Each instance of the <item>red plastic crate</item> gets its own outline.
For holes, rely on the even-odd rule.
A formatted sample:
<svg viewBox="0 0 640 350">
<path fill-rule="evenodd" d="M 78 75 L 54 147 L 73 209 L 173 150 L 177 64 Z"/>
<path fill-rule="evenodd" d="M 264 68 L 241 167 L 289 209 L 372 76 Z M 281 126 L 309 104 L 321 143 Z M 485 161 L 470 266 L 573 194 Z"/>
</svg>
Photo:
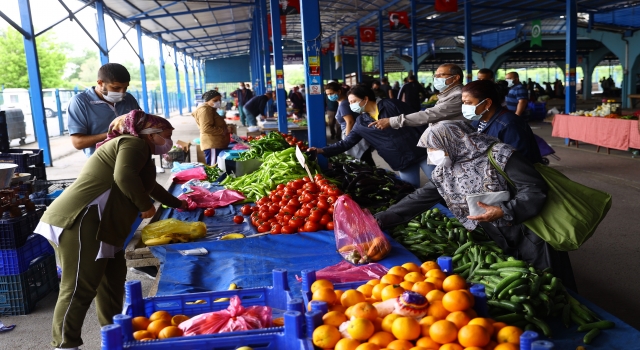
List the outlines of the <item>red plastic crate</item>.
<svg viewBox="0 0 640 350">
<path fill-rule="evenodd" d="M 22 217 L 4 219 L 0 219 L 0 249 L 16 249 L 22 247 L 26 242 L 28 237 L 32 235 L 34 230 L 38 224 L 46 208 L 44 205 L 37 205 L 35 212 L 29 212 L 23 211 Z"/>
<path fill-rule="evenodd" d="M 51 292 L 59 288 L 57 276 L 55 255 L 48 255 L 41 258 L 33 263 L 26 272 L 16 275 L 0 276 L 0 316 L 9 315 L 25 315 L 33 311 L 37 302 L 42 299 Z"/>
<path fill-rule="evenodd" d="M 23 246 L 17 249 L 12 249 L 0 250 L 0 276 L 21 274 L 29 268 L 31 261 L 43 255 L 50 255 L 54 253 L 53 248 L 47 239 L 38 234 L 32 234 Z"/>
</svg>

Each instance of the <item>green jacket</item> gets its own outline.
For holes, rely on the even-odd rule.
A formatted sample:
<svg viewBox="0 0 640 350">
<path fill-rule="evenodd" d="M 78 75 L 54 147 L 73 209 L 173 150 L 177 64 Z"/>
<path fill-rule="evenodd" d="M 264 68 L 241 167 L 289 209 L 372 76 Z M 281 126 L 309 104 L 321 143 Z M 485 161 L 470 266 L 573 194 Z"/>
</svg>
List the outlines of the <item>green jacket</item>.
<svg viewBox="0 0 640 350">
<path fill-rule="evenodd" d="M 123 135 L 104 144 L 89 158 L 75 182 L 60 195 L 45 212 L 41 220 L 51 225 L 67 229 L 71 227 L 76 219 L 88 205 L 100 195 L 110 189 L 111 191 L 101 217 L 101 222 L 96 236 L 97 240 L 116 246 L 123 246 L 138 213 L 149 210 L 152 206 L 151 197 L 165 205 L 176 208 L 181 206 L 181 201 L 169 193 L 160 185 L 156 184 L 156 169 L 148 145 L 143 139 L 127 135 Z"/>
</svg>

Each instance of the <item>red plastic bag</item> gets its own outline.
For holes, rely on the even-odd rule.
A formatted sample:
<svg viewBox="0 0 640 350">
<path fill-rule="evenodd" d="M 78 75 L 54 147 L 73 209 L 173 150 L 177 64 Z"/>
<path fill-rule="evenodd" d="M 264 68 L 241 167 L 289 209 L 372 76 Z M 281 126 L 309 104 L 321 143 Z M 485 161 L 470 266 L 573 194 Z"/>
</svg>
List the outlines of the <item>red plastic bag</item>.
<svg viewBox="0 0 640 350">
<path fill-rule="evenodd" d="M 183 183 L 193 179 L 200 180 L 207 180 L 207 175 L 205 172 L 204 167 L 196 167 L 190 169 L 184 170 L 179 172 L 174 175 L 174 182 Z"/>
<path fill-rule="evenodd" d="M 184 193 L 178 196 L 178 199 L 187 200 L 190 210 L 197 208 L 214 208 L 223 207 L 246 198 L 242 193 L 234 190 L 221 190 L 213 192 L 201 187 L 193 186 L 191 188 L 194 192 Z"/>
<path fill-rule="evenodd" d="M 266 328 L 272 326 L 272 311 L 270 307 L 266 306 L 253 306 L 246 308 L 242 307 L 239 296 L 235 296 L 230 299 L 230 306 L 225 310 L 201 314 L 179 324 L 179 328 L 183 331 L 185 336 L 221 333 Z"/>
<path fill-rule="evenodd" d="M 337 264 L 323 268 L 323 269 L 316 271 L 316 279 L 325 279 L 335 283 L 352 282 L 375 279 L 379 279 L 386 274 L 387 274 L 388 270 L 385 266 L 377 263 L 372 263 L 365 265 L 355 266 L 346 261 L 342 261 Z"/>
<path fill-rule="evenodd" d="M 388 241 L 380 229 L 375 219 L 368 210 L 361 209 L 358 204 L 349 197 L 344 195 L 339 197 L 335 205 L 334 214 L 334 230 L 337 249 L 344 259 L 354 264 L 363 264 L 383 259 L 390 251 L 391 247 Z"/>
</svg>

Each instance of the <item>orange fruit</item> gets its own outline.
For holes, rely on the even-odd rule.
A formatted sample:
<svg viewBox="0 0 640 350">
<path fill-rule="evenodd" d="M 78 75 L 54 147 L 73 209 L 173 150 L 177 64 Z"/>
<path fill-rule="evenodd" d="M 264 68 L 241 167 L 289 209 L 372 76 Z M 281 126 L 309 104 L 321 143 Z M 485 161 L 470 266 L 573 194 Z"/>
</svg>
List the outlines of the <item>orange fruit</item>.
<svg viewBox="0 0 640 350">
<path fill-rule="evenodd" d="M 423 274 L 427 274 L 427 272 L 433 269 L 441 270 L 438 264 L 434 261 L 426 261 L 428 262 L 424 262 L 420 267 Z"/>
<path fill-rule="evenodd" d="M 437 321 L 437 320 L 439 320 L 432 316 L 427 316 L 422 318 L 419 322 L 419 323 L 421 327 L 421 333 L 423 337 L 428 337 L 429 333 L 429 329 L 431 325 Z"/>
<path fill-rule="evenodd" d="M 134 317 L 132 320 L 133 331 L 136 332 L 134 331 L 146 330 L 151 322 L 148 318 L 140 316 L 138 317 Z"/>
<path fill-rule="evenodd" d="M 464 348 L 464 350 L 485 350 L 484 348 L 478 347 L 468 347 Z"/>
<path fill-rule="evenodd" d="M 387 285 L 382 291 L 381 296 L 381 300 L 384 301 L 395 298 L 401 295 L 406 290 L 398 285 Z"/>
<path fill-rule="evenodd" d="M 417 264 L 410 262 L 408 263 L 402 264 L 401 266 L 410 272 L 421 272 L 421 268 Z"/>
<path fill-rule="evenodd" d="M 439 269 L 432 269 L 425 273 L 425 275 L 428 279 L 430 277 L 434 278 L 438 278 L 442 280 L 446 279 L 447 277 L 446 273 Z"/>
<path fill-rule="evenodd" d="M 337 327 L 341 326 L 340 325 L 348 320 L 347 316 L 343 313 L 342 313 L 335 311 L 331 311 L 322 316 L 323 324 L 327 325 L 331 325 Z"/>
<path fill-rule="evenodd" d="M 357 290 L 361 292 L 365 297 L 370 298 L 372 295 L 373 288 L 374 286 L 367 284 L 365 284 L 358 287 Z"/>
<path fill-rule="evenodd" d="M 171 316 L 167 311 L 156 311 L 149 317 L 149 321 L 152 322 L 158 320 L 165 320 L 168 322 L 170 322 L 172 317 Z"/>
<path fill-rule="evenodd" d="M 460 345 L 456 343 L 447 343 L 449 344 L 444 344 L 440 346 L 439 350 L 464 350 L 464 348 Z"/>
<path fill-rule="evenodd" d="M 342 290 L 335 290 L 336 300 L 334 303 L 334 305 L 336 305 L 340 304 L 340 299 L 342 295 L 345 292 Z"/>
<path fill-rule="evenodd" d="M 382 326 L 383 318 L 381 318 L 379 317 L 372 321 L 374 325 L 375 332 L 378 332 L 383 331 Z"/>
<path fill-rule="evenodd" d="M 315 345 L 321 348 L 326 349 L 330 349 L 335 347 L 336 343 L 341 339 L 341 335 L 339 331 L 336 327 L 329 325 L 321 325 L 315 329 L 312 336 L 312 340 Z"/>
<path fill-rule="evenodd" d="M 444 320 L 450 312 L 446 309 L 444 307 L 442 302 L 440 301 L 435 301 L 431 303 L 430 304 L 427 310 L 427 314 L 428 316 L 432 316 L 439 320 Z"/>
<path fill-rule="evenodd" d="M 176 326 L 170 326 L 163 328 L 160 332 L 157 339 L 165 339 L 179 337 L 183 336 L 183 331 L 179 328 Z"/>
<path fill-rule="evenodd" d="M 475 299 L 473 295 L 469 290 L 465 289 L 460 289 L 460 291 L 466 294 L 471 302 L 471 306 L 472 308 L 475 304 Z"/>
<path fill-rule="evenodd" d="M 484 350 L 494 350 L 497 345 L 498 345 L 496 341 L 492 340 L 491 340 L 489 344 L 486 346 L 485 346 Z M 504 344 L 509 344 L 507 343 L 506 343 Z"/>
<path fill-rule="evenodd" d="M 381 277 L 381 283 L 386 283 L 392 285 L 393 285 L 401 283 L 404 279 L 403 280 L 403 276 L 393 275 L 395 274 L 387 274 Z"/>
<path fill-rule="evenodd" d="M 150 341 L 156 339 L 154 338 L 144 338 L 139 341 Z"/>
<path fill-rule="evenodd" d="M 383 331 L 391 333 L 392 331 L 392 327 L 393 323 L 397 318 L 401 317 L 400 315 L 392 313 L 384 317 L 382 323 L 382 329 Z"/>
<path fill-rule="evenodd" d="M 336 344 L 334 350 L 355 350 L 361 343 L 358 341 L 353 339 L 343 338 L 344 339 L 340 339 Z"/>
<path fill-rule="evenodd" d="M 150 338 L 152 339 L 156 337 L 150 332 L 146 330 L 138 330 L 133 333 L 133 336 L 135 340 L 140 340 Z"/>
<path fill-rule="evenodd" d="M 418 339 L 421 335 L 421 327 L 417 320 L 411 317 L 400 317 L 393 321 L 392 328 L 392 333 L 397 339 L 404 340 L 413 340 Z"/>
<path fill-rule="evenodd" d="M 177 326 L 181 323 L 189 319 L 189 317 L 185 315 L 177 315 L 173 317 L 172 316 L 171 323 L 173 326 Z"/>
<path fill-rule="evenodd" d="M 428 348 L 417 346 L 415 346 L 410 349 L 411 350 L 430 350 L 432 349 Z"/>
<path fill-rule="evenodd" d="M 464 326 L 468 324 L 471 319 L 465 312 L 460 311 L 456 311 L 451 313 L 447 315 L 445 319 L 454 323 L 458 329 L 460 329 Z"/>
<path fill-rule="evenodd" d="M 483 327 L 488 331 L 490 336 L 492 336 L 494 331 L 494 327 L 492 323 L 486 318 L 474 318 L 470 321 L 469 321 L 468 325 L 478 325 Z"/>
<path fill-rule="evenodd" d="M 370 280 L 365 283 L 373 286 L 374 286 L 381 283 L 380 280 L 376 279 L 372 279 L 374 280 Z"/>
<path fill-rule="evenodd" d="M 418 339 L 416 343 L 416 347 L 417 346 L 429 349 L 437 349 L 442 345 L 438 343 L 433 340 L 430 337 L 426 336 L 422 336 L 424 337 Z"/>
<path fill-rule="evenodd" d="M 458 333 L 458 340 L 460 344 L 466 347 L 470 347 L 474 346 L 479 347 L 484 347 L 489 343 L 490 339 L 490 333 L 483 327 L 479 325 L 468 325 L 461 327 Z"/>
<path fill-rule="evenodd" d="M 503 344 L 498 344 L 497 346 L 492 349 L 494 350 L 519 350 L 519 346 L 517 344 L 509 343 L 501 343 Z"/>
<path fill-rule="evenodd" d="M 507 324 L 503 322 L 495 322 L 491 325 L 494 327 L 493 336 L 496 337 L 497 337 L 498 332 L 503 328 L 507 326 Z"/>
<path fill-rule="evenodd" d="M 432 324 L 429 330 L 429 337 L 437 343 L 444 344 L 452 342 L 456 340 L 458 335 L 458 331 L 454 323 L 446 320 L 439 320 Z"/>
<path fill-rule="evenodd" d="M 386 273 L 389 274 L 396 275 L 402 277 L 403 277 L 410 272 L 405 268 L 401 266 L 394 266 Z"/>
<path fill-rule="evenodd" d="M 442 303 L 446 310 L 451 312 L 458 311 L 463 311 L 469 309 L 471 306 L 471 302 L 467 294 L 463 292 L 458 290 L 454 290 L 445 294 L 442 300 Z"/>
<path fill-rule="evenodd" d="M 371 304 L 367 302 L 361 302 L 353 306 L 351 313 L 352 317 L 367 319 L 371 321 L 375 321 L 378 316 L 378 312 L 376 308 Z"/>
<path fill-rule="evenodd" d="M 323 301 L 330 305 L 334 303 L 336 299 L 336 295 L 333 289 L 327 288 L 319 288 L 314 291 L 312 296 L 312 300 L 321 301 Z"/>
<path fill-rule="evenodd" d="M 344 312 L 348 319 L 349 317 L 349 320 L 352 316 L 352 314 L 353 306 L 348 307 L 345 311 L 346 312 Z"/>
<path fill-rule="evenodd" d="M 320 280 L 316 280 L 311 286 L 311 293 L 314 293 L 317 289 L 324 288 L 329 288 L 333 290 L 334 288 L 333 283 L 327 280 L 321 279 Z"/>
<path fill-rule="evenodd" d="M 371 343 L 375 344 L 383 348 L 387 347 L 387 345 L 396 339 L 393 334 L 383 331 L 382 331 L 374 333 L 369 339 L 368 342 Z"/>
<path fill-rule="evenodd" d="M 426 297 L 430 304 L 431 303 L 437 301 L 441 301 L 445 294 L 445 293 L 437 289 L 435 289 L 427 293 Z"/>
<path fill-rule="evenodd" d="M 374 334 L 375 328 L 373 324 L 370 320 L 366 319 L 360 319 L 356 318 L 356 319 L 351 320 L 347 328 L 347 332 L 351 337 L 353 339 L 364 341 L 371 337 Z"/>
<path fill-rule="evenodd" d="M 352 306 L 360 302 L 365 302 L 366 298 L 361 292 L 353 289 L 344 292 L 341 297 L 340 301 L 343 306 L 348 307 Z"/>
<path fill-rule="evenodd" d="M 499 330 L 496 338 L 497 338 L 498 343 L 509 343 L 520 344 L 520 337 L 523 332 L 520 328 L 513 326 L 506 326 Z"/>
<path fill-rule="evenodd" d="M 152 333 L 155 337 L 158 337 L 159 333 L 165 328 L 171 326 L 171 325 L 170 321 L 167 321 L 163 319 L 159 319 L 161 320 L 152 321 L 148 327 L 147 330 Z"/>
<path fill-rule="evenodd" d="M 459 275 L 454 275 L 449 276 L 444 279 L 443 284 L 443 289 L 446 293 L 447 292 L 454 290 L 459 290 L 467 288 L 467 284 L 465 279 Z"/>
<path fill-rule="evenodd" d="M 421 281 L 422 282 L 415 282 L 411 290 L 424 296 L 425 296 L 431 291 L 436 289 L 434 284 L 433 283 Z"/>
<path fill-rule="evenodd" d="M 409 350 L 413 347 L 414 347 L 412 343 L 410 341 L 404 340 L 395 340 L 393 341 L 387 345 L 387 349 L 390 350 Z"/>
<path fill-rule="evenodd" d="M 410 272 L 404 276 L 404 280 L 407 281 L 416 283 L 417 282 L 421 282 L 425 280 L 426 276 L 424 275 L 420 272 Z"/>
<path fill-rule="evenodd" d="M 409 281 L 404 281 L 399 284 L 399 285 L 406 290 L 412 290 L 414 283 Z"/>
<path fill-rule="evenodd" d="M 478 317 L 477 312 L 472 308 L 470 308 L 464 311 L 469 317 L 471 319 L 477 318 Z"/>
<path fill-rule="evenodd" d="M 437 289 L 443 290 L 442 289 L 442 287 L 443 279 L 435 277 L 427 277 L 425 280 L 425 282 L 429 282 L 435 285 Z M 433 270 L 432 270 L 430 271 L 435 271 Z"/>
<path fill-rule="evenodd" d="M 372 291 L 372 297 L 377 300 L 382 300 L 381 297 L 381 293 L 384 288 L 390 284 L 384 283 L 380 283 L 376 285 L 375 285 Z"/>
<path fill-rule="evenodd" d="M 369 343 L 362 343 L 364 344 L 360 344 L 356 349 L 357 350 L 380 350 L 381 348 L 377 344 Z"/>
<path fill-rule="evenodd" d="M 336 311 L 341 313 L 345 313 L 345 312 L 347 308 L 343 306 L 339 303 L 338 304 L 334 304 L 329 306 L 328 309 L 328 311 Z"/>
</svg>

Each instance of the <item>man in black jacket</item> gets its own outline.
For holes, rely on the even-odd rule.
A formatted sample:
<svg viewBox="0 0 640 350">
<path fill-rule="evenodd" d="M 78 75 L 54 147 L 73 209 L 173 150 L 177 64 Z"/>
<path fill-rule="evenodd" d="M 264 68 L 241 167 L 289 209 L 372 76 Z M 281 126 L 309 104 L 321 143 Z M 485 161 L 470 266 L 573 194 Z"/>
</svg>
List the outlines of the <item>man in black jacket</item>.
<svg viewBox="0 0 640 350">
<path fill-rule="evenodd" d="M 421 111 L 421 104 L 427 96 L 427 93 L 423 86 L 417 82 L 414 75 L 410 75 L 408 78 L 408 83 L 403 86 L 398 96 L 398 99 L 406 103 L 416 112 Z"/>
<path fill-rule="evenodd" d="M 245 104 L 243 108 L 246 115 L 247 125 L 250 126 L 257 126 L 257 120 L 256 118 L 260 115 L 264 115 L 266 106 L 268 102 L 273 96 L 272 92 L 269 91 L 263 95 L 257 96 L 254 97 Z"/>
<path fill-rule="evenodd" d="M 239 88 L 235 91 L 231 93 L 231 97 L 237 98 L 238 104 L 238 109 L 240 116 L 242 126 L 246 126 L 246 117 L 243 106 L 252 98 L 253 98 L 253 94 L 251 90 L 246 88 L 244 82 L 239 82 Z"/>
</svg>

